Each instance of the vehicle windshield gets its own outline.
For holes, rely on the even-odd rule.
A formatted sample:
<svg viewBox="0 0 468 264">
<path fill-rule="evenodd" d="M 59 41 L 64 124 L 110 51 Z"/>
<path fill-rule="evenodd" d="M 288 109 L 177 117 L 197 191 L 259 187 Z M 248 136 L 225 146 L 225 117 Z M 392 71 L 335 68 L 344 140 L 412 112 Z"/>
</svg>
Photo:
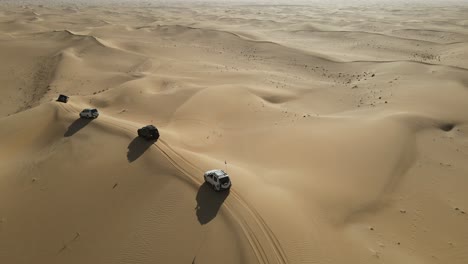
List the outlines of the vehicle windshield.
<svg viewBox="0 0 468 264">
<path fill-rule="evenodd" d="M 229 182 L 229 178 L 227 177 L 222 177 L 224 178 L 219 178 L 220 183 L 223 184 L 228 183 Z"/>
<path fill-rule="evenodd" d="M 219 176 L 220 177 L 222 177 L 226 175 L 226 173 L 224 171 L 220 170 L 216 171 L 215 170 L 215 174 Z"/>
<path fill-rule="evenodd" d="M 98 111 L 96 109 L 92 109 L 92 110 L 90 111 L 94 113 Z"/>
</svg>

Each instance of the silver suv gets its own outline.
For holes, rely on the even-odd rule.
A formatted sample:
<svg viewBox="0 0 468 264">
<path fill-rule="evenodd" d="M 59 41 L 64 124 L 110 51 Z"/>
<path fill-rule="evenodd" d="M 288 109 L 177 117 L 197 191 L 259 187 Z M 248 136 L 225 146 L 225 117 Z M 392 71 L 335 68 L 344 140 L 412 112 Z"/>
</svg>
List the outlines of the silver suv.
<svg viewBox="0 0 468 264">
<path fill-rule="evenodd" d="M 99 115 L 99 113 L 97 109 L 92 109 L 86 108 L 88 109 L 84 109 L 80 114 L 80 118 L 97 118 Z"/>
<path fill-rule="evenodd" d="M 214 190 L 218 191 L 231 189 L 231 185 L 232 185 L 228 174 L 222 170 L 216 169 L 205 172 L 204 176 L 205 182 L 213 186 Z"/>
</svg>

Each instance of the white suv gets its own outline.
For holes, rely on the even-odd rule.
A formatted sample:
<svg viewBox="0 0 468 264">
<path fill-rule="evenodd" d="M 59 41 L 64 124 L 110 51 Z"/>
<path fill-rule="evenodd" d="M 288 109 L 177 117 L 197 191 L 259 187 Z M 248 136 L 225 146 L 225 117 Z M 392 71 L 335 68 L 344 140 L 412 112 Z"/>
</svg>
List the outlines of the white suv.
<svg viewBox="0 0 468 264">
<path fill-rule="evenodd" d="M 218 191 L 230 189 L 231 185 L 231 182 L 228 174 L 222 170 L 216 169 L 205 172 L 204 177 L 206 183 L 211 184 L 216 191 Z"/>
<path fill-rule="evenodd" d="M 99 115 L 99 113 L 97 109 L 87 109 L 89 108 L 85 109 L 79 114 L 80 116 L 80 118 L 97 118 Z"/>
</svg>

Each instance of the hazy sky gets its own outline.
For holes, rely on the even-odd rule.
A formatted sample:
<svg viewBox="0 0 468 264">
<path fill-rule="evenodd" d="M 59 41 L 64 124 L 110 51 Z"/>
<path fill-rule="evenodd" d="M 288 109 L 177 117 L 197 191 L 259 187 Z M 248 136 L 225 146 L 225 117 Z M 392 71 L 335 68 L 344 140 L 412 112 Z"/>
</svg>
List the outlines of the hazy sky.
<svg viewBox="0 0 468 264">
<path fill-rule="evenodd" d="M 464 5 L 468 4 L 468 0 L 0 0 L 0 3 L 34 4 L 61 3 L 84 3 L 97 4 L 100 2 L 110 3 L 111 2 L 130 3 L 141 4 L 160 4 L 167 5 L 184 3 L 185 4 L 195 3 L 198 4 L 204 3 L 215 4 L 255 4 L 266 5 L 270 4 L 291 5 L 314 5 L 319 4 L 342 5 L 396 5 L 419 4 L 428 5 L 426 4 L 447 5 L 459 4 Z"/>
</svg>

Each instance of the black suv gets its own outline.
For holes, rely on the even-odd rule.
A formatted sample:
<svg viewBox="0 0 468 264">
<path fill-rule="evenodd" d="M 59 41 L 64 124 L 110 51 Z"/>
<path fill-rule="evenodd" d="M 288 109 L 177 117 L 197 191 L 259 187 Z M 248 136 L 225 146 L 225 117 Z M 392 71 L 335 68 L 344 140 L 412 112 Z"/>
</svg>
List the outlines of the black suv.
<svg viewBox="0 0 468 264">
<path fill-rule="evenodd" d="M 60 94 L 57 100 L 57 101 L 65 103 L 67 103 L 69 99 L 69 97 L 65 95 L 61 94 Z"/>
<path fill-rule="evenodd" d="M 158 129 L 154 126 L 152 125 L 148 125 L 139 129 L 138 130 L 138 136 L 150 140 L 156 140 L 160 137 Z"/>
</svg>

